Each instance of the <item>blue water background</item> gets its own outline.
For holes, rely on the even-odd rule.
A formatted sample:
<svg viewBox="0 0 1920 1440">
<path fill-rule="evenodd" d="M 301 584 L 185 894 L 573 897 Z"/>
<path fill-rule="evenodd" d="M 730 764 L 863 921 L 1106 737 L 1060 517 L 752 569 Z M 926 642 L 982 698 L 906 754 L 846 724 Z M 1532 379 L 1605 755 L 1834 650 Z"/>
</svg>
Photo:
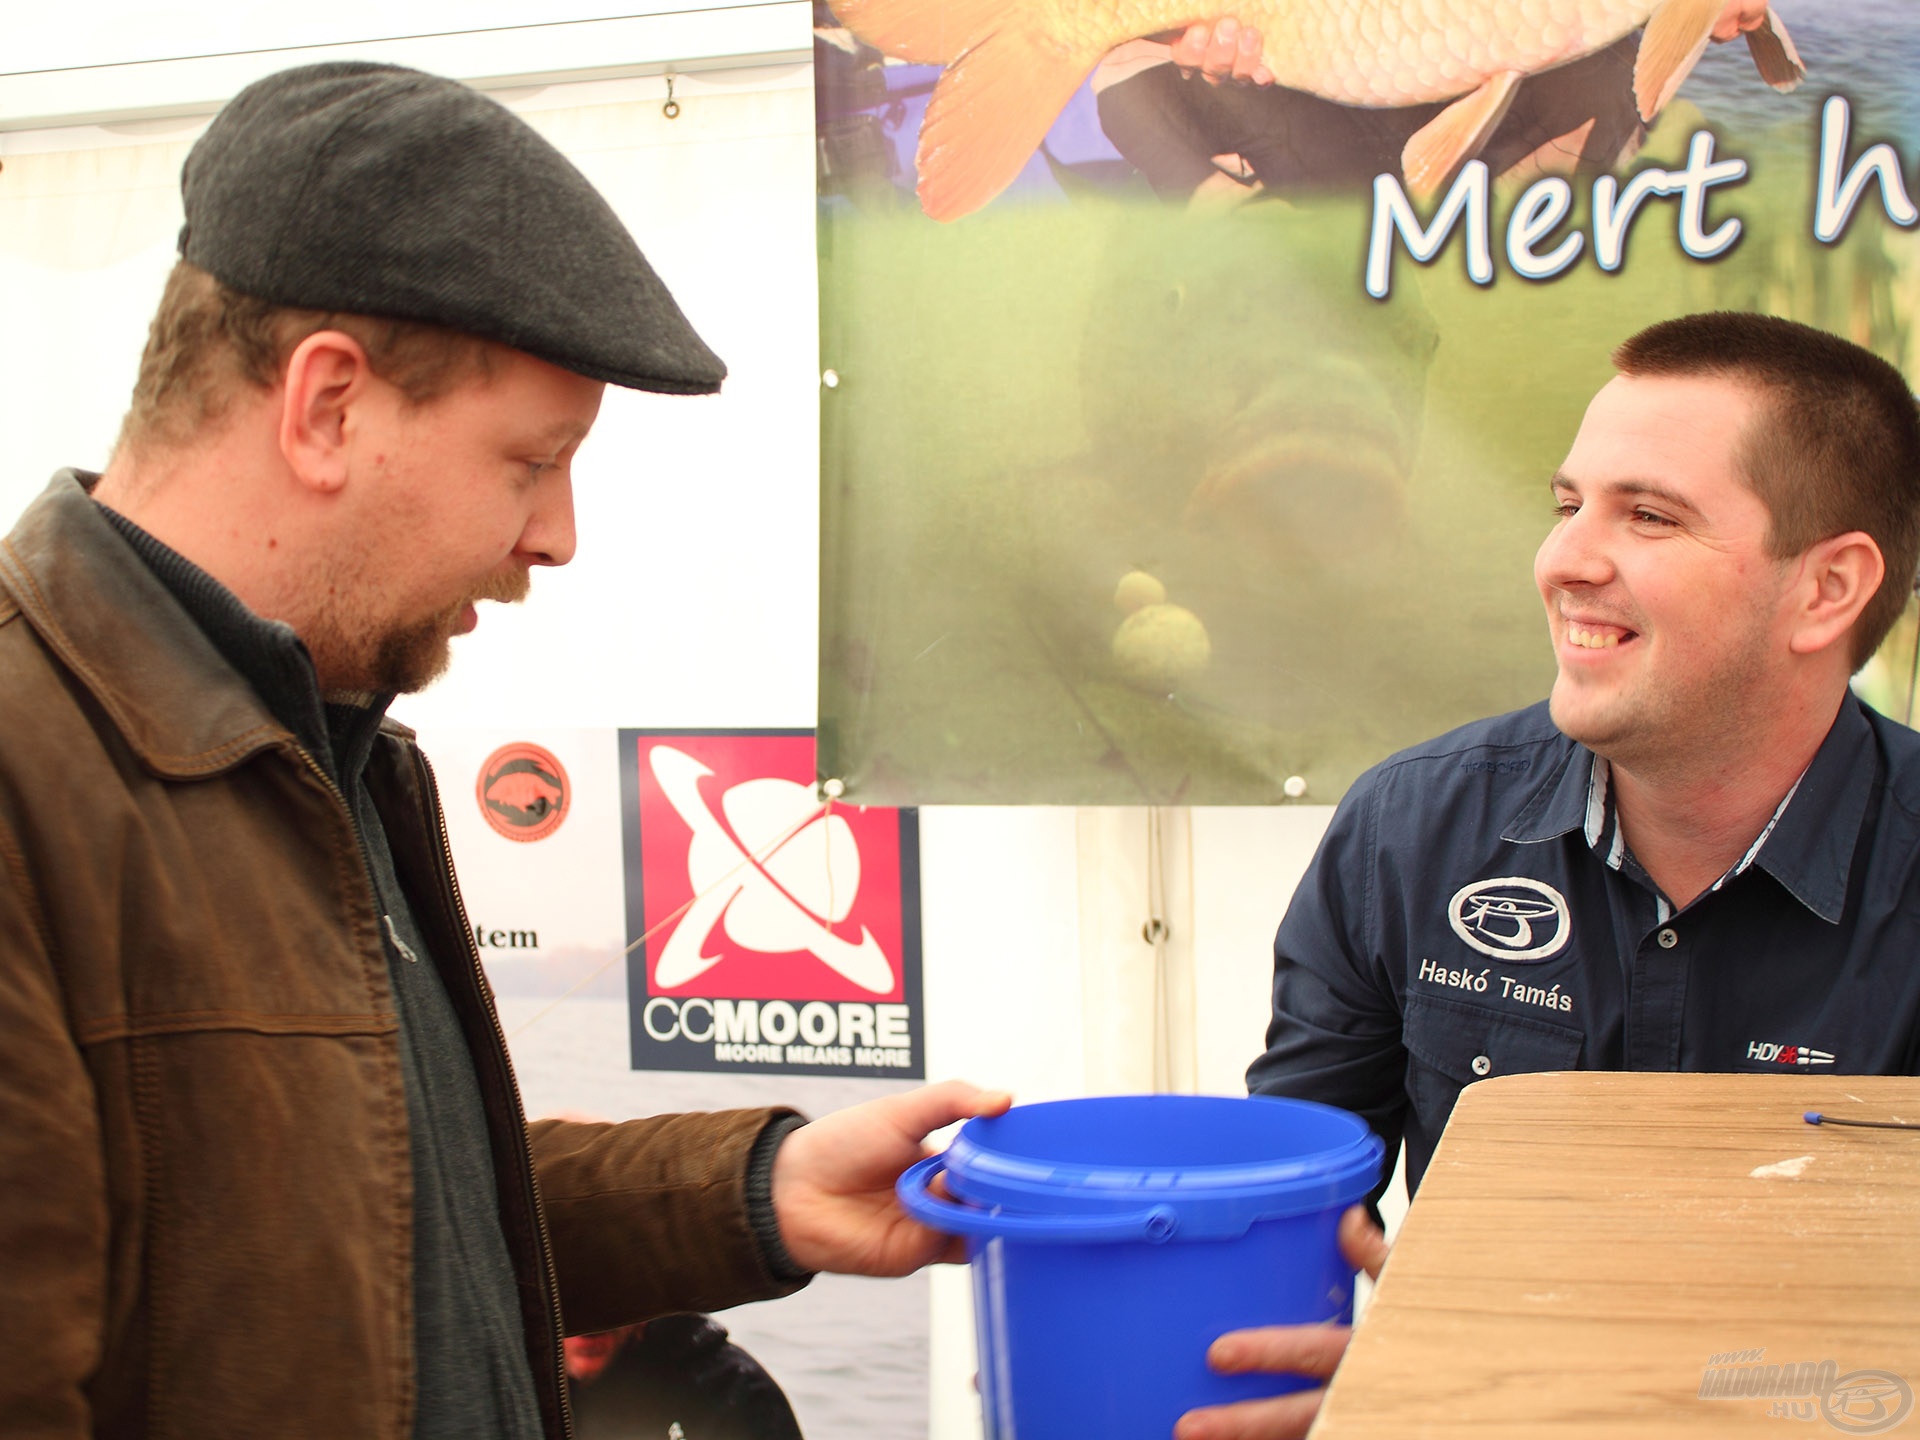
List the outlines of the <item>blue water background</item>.
<svg viewBox="0 0 1920 1440">
<path fill-rule="evenodd" d="M 1891 140 L 1906 154 L 1920 149 L 1920 0 L 1774 0 L 1774 10 L 1786 27 L 1809 71 L 1799 89 L 1784 96 L 1761 82 L 1744 41 L 1710 45 L 1681 91 L 1729 136 L 1750 136 L 1772 131 L 1817 135 L 1821 108 L 1828 95 L 1843 93 L 1853 102 L 1853 154 L 1876 140 Z M 1090 81 L 1076 92 L 1036 153 L 1008 190 L 1028 199 L 1064 197 L 1056 164 L 1073 168 L 1121 161 L 1102 132 Z M 894 172 L 903 191 L 912 189 L 916 140 L 927 100 L 941 66 L 888 66 L 885 77 L 895 100 L 877 109 L 894 152 Z"/>
<path fill-rule="evenodd" d="M 1920 146 L 1920 0 L 1774 0 L 1773 7 L 1792 37 L 1809 72 L 1806 81 L 1790 95 L 1777 94 L 1760 81 L 1744 42 L 1711 45 L 1680 93 L 1697 104 L 1716 125 L 1729 133 L 1750 134 L 1783 125 L 1818 128 L 1820 108 L 1830 94 L 1846 94 L 1853 104 L 1852 148 L 1856 155 L 1866 142 L 1890 139 L 1908 159 Z"/>
</svg>

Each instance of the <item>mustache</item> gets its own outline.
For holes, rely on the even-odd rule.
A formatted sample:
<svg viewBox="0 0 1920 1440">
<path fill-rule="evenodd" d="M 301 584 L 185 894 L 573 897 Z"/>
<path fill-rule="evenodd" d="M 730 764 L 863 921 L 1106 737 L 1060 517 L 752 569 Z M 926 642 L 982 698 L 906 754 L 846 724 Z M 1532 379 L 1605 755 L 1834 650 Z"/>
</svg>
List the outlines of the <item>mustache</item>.
<svg viewBox="0 0 1920 1440">
<path fill-rule="evenodd" d="M 521 569 L 492 577 L 469 595 L 463 603 L 474 603 L 486 601 L 509 604 L 521 603 L 528 597 L 531 587 L 531 577 L 529 569 Z"/>
</svg>

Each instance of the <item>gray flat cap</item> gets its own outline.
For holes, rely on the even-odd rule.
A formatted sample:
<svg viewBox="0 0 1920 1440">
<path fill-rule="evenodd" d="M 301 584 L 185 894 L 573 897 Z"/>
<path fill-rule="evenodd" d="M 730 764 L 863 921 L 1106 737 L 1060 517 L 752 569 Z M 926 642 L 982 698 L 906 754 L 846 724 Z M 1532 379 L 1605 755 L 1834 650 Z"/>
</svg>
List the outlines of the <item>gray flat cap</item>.
<svg viewBox="0 0 1920 1440">
<path fill-rule="evenodd" d="M 634 389 L 683 394 L 718 390 L 726 367 L 699 338 L 609 205 L 561 153 L 505 107 L 463 84 L 406 68 L 342 61 L 279 72 L 246 88 L 221 111 L 189 155 L 182 177 L 186 222 L 179 239 L 182 257 L 234 289 L 271 303 L 436 323 L 517 348 L 579 374 Z"/>
</svg>

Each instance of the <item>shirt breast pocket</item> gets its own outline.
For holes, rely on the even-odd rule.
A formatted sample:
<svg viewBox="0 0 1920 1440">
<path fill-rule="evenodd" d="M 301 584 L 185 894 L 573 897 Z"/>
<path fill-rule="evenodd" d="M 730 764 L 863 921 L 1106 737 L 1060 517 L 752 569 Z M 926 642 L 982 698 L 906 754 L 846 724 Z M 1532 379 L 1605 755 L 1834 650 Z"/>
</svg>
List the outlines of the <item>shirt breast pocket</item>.
<svg viewBox="0 0 1920 1440">
<path fill-rule="evenodd" d="M 1437 1137 L 1463 1086 L 1491 1076 L 1578 1069 L 1584 1047 L 1584 1033 L 1580 1028 L 1445 998 L 1412 993 L 1406 996 L 1402 1038 L 1409 1056 L 1407 1092 L 1429 1134 Z"/>
</svg>

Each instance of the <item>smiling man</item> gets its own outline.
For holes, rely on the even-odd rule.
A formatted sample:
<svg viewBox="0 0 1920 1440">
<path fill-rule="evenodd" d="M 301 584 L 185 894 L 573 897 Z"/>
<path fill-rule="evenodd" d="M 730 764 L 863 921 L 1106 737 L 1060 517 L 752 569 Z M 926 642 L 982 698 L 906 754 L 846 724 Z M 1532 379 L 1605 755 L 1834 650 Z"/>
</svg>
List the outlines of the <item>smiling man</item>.
<svg viewBox="0 0 1920 1440">
<path fill-rule="evenodd" d="M 1469 726 L 1387 759 L 1346 795 L 1278 930 L 1269 1047 L 1248 1072 L 1252 1090 L 1337 1104 L 1363 1115 L 1393 1150 L 1405 1139 L 1408 1186 L 1416 1188 L 1462 1087 L 1486 1076 L 1569 1069 L 1917 1074 L 1920 1058 L 1920 738 L 1857 701 L 1848 686 L 1906 606 L 1920 551 L 1920 419 L 1907 383 L 1893 367 L 1849 343 L 1787 320 L 1713 313 L 1663 322 L 1625 342 L 1550 487 L 1557 518 L 1534 563 L 1559 672 L 1547 703 Z M 1314 1400 L 1290 1398 L 1193 1417 L 1181 1440 L 1267 1440 L 1303 1430 Z M 1340 1343 L 1277 1330 L 1236 1337 L 1242 1364 L 1330 1372 Z"/>
<path fill-rule="evenodd" d="M 1472 725 L 1389 759 L 1360 779 L 1342 804 L 1276 936 L 1274 1010 L 1267 1051 L 1249 1071 L 1255 1091 L 1325 1100 L 1361 1112 L 1391 1144 L 1406 1139 L 1409 1183 L 1416 1187 L 1461 1086 L 1489 1075 L 1564 1068 L 1765 1071 L 1815 1065 L 1858 1074 L 1920 1071 L 1920 891 L 1920 737 L 1866 708 L 1848 686 L 1906 606 L 1920 550 L 1920 419 L 1905 381 L 1891 365 L 1833 336 L 1769 316 L 1711 313 L 1661 323 L 1625 342 L 1550 487 L 1557 518 L 1534 563 L 1559 672 L 1548 703 Z"/>
<path fill-rule="evenodd" d="M 526 1123 L 456 882 L 431 769 L 386 704 L 437 677 L 482 602 L 524 599 L 533 569 L 567 564 L 576 546 L 570 469 L 609 384 L 670 394 L 712 393 L 725 375 L 605 202 L 558 152 L 498 104 L 456 83 L 396 67 L 350 63 L 291 70 L 250 86 L 215 119 L 186 162 L 181 256 L 154 320 L 121 441 L 104 475 L 61 472 L 0 545 L 0 1380 L 0 1434 L 19 1440 L 176 1436 L 332 1440 L 557 1440 L 569 1432 L 560 1337 L 790 1292 L 820 1269 L 899 1275 L 951 1250 L 899 1210 L 891 1184 L 930 1130 L 1008 1103 L 957 1082 L 890 1097 L 807 1124 L 782 1108 L 604 1124 Z"/>
</svg>

